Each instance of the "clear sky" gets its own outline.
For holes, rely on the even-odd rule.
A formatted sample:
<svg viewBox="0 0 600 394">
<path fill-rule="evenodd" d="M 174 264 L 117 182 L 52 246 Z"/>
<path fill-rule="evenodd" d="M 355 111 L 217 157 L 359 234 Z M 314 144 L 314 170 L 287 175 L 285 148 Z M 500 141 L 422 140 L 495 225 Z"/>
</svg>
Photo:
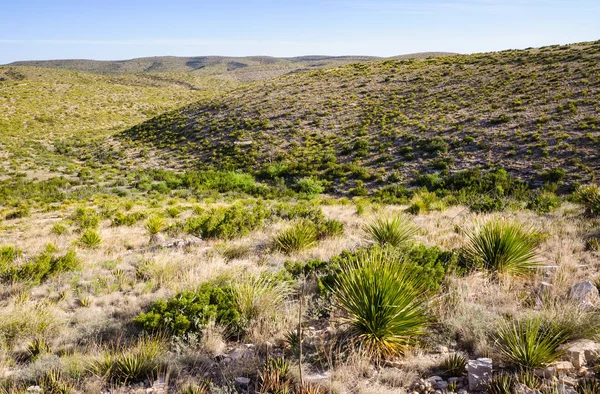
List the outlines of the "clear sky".
<svg viewBox="0 0 600 394">
<path fill-rule="evenodd" d="M 125 59 L 144 56 L 172 55 L 185 56 L 216 55 L 242 56 L 255 55 L 290 56 L 313 54 L 390 56 L 414 52 L 441 51 L 468 53 L 588 41 L 600 39 L 600 0 L 303 0 L 245 0 L 162 0 L 0 0 L 0 64 L 20 60 L 78 58 L 106 59 Z"/>
</svg>

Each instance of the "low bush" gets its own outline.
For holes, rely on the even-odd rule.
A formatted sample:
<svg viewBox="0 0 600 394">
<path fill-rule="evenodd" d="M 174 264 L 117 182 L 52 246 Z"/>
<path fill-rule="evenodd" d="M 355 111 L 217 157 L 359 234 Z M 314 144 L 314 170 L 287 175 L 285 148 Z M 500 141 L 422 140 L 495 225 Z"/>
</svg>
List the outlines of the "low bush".
<svg viewBox="0 0 600 394">
<path fill-rule="evenodd" d="M 236 308 L 234 293 L 231 286 L 210 282 L 204 284 L 195 292 L 183 292 L 168 300 L 157 300 L 146 313 L 142 313 L 135 318 L 134 322 L 147 332 L 166 331 L 174 335 L 181 335 L 188 332 L 201 332 L 203 326 L 212 321 L 227 328 L 232 336 L 240 331 L 240 314 Z"/>
<path fill-rule="evenodd" d="M 100 217 L 94 209 L 90 208 L 79 207 L 72 216 L 72 219 L 81 230 L 90 229 L 96 229 L 100 222 Z"/>
<path fill-rule="evenodd" d="M 270 217 L 271 214 L 265 206 L 261 203 L 257 203 L 252 208 L 247 208 L 240 204 L 235 204 L 229 207 L 219 207 L 208 210 L 188 219 L 185 224 L 185 231 L 191 234 L 199 236 L 203 238 L 215 238 L 230 239 L 246 235 L 251 231 L 260 227 L 266 218 Z"/>
<path fill-rule="evenodd" d="M 560 197 L 553 193 L 549 192 L 543 192 L 539 193 L 535 193 L 529 201 L 526 208 L 533 210 L 538 213 L 542 214 L 551 212 L 555 210 L 560 207 L 562 202 Z"/>
<path fill-rule="evenodd" d="M 317 243 L 318 237 L 316 226 L 312 223 L 304 220 L 294 224 L 276 235 L 273 241 L 273 248 L 285 254 L 290 254 L 294 252 L 314 246 Z"/>
<path fill-rule="evenodd" d="M 97 249 L 102 242 L 102 238 L 98 232 L 92 229 L 88 229 L 83 232 L 78 241 L 79 245 L 85 248 L 92 249 Z"/>
<path fill-rule="evenodd" d="M 20 262 L 16 262 L 16 258 L 21 252 L 9 251 L 8 247 L 3 254 L 0 249 L 0 277 L 3 281 L 28 282 L 35 284 L 39 283 L 59 273 L 74 270 L 78 268 L 80 264 L 75 252 L 72 250 L 61 256 L 54 256 L 53 253 L 46 251 L 35 257 Z"/>
<path fill-rule="evenodd" d="M 575 201 L 581 203 L 584 207 L 586 216 L 595 217 L 600 215 L 600 187 L 596 185 L 592 184 L 591 185 L 583 186 L 579 188 L 576 192 L 574 196 Z"/>
</svg>

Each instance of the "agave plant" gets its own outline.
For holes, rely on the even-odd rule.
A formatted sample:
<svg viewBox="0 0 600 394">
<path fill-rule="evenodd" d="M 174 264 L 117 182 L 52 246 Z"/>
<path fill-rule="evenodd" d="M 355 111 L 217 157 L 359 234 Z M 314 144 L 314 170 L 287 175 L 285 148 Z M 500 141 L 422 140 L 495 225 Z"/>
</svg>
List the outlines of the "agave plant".
<svg viewBox="0 0 600 394">
<path fill-rule="evenodd" d="M 409 217 L 402 215 L 397 215 L 389 218 L 377 218 L 371 223 L 365 225 L 364 229 L 368 237 L 382 246 L 389 245 L 395 247 L 399 247 L 407 244 L 416 234 L 418 230 L 415 224 L 411 221 Z"/>
<path fill-rule="evenodd" d="M 386 249 L 377 249 L 371 252 L 360 252 L 345 262 L 340 273 L 336 278 L 332 290 L 341 310 L 346 313 L 346 322 L 349 327 L 350 338 L 377 360 L 402 354 L 412 338 L 422 334 L 428 322 L 426 311 L 426 279 L 422 276 L 418 276 L 414 270 L 396 259 L 397 255 Z"/>
<path fill-rule="evenodd" d="M 474 263 L 497 274 L 515 276 L 524 276 L 529 274 L 537 267 L 536 256 L 537 243 L 530 232 L 517 223 L 506 222 L 499 220 L 492 220 L 484 224 L 475 232 L 468 235 L 469 241 L 465 249 L 466 256 Z"/>
<path fill-rule="evenodd" d="M 502 353 L 511 361 L 521 367 L 533 369 L 542 367 L 558 359 L 562 355 L 558 347 L 568 340 L 568 335 L 562 330 L 540 318 L 521 319 L 502 322 L 496 334 L 497 338 L 497 343 Z"/>
</svg>

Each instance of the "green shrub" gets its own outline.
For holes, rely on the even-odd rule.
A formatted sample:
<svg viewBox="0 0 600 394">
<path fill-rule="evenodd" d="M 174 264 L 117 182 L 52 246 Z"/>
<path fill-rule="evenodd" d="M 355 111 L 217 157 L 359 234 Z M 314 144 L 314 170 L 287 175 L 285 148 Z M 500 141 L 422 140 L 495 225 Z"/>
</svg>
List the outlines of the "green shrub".
<svg viewBox="0 0 600 394">
<path fill-rule="evenodd" d="M 140 220 L 146 218 L 147 214 L 141 210 L 137 212 L 127 213 L 118 212 L 113 216 L 111 225 L 115 227 L 122 226 L 133 226 Z"/>
<path fill-rule="evenodd" d="M 514 394 L 515 380 L 513 376 L 505 373 L 501 373 L 494 376 L 485 385 L 486 393 L 491 394 Z"/>
<path fill-rule="evenodd" d="M 317 229 L 313 223 L 306 221 L 301 221 L 294 224 L 276 235 L 273 241 L 273 245 L 274 249 L 286 254 L 290 254 L 294 252 L 314 246 L 317 242 L 318 238 Z"/>
<path fill-rule="evenodd" d="M 35 257 L 26 260 L 16 265 L 11 263 L 15 262 L 15 258 L 3 258 L 0 249 L 0 279 L 7 281 L 23 282 L 28 281 L 37 284 L 50 277 L 62 272 L 71 271 L 77 269 L 80 263 L 76 255 L 75 251 L 71 250 L 62 256 L 54 256 L 53 253 L 46 251 Z"/>
<path fill-rule="evenodd" d="M 57 223 L 53 225 L 51 232 L 56 235 L 62 235 L 67 233 L 68 232 L 68 228 L 63 224 L 59 223 Z"/>
<path fill-rule="evenodd" d="M 28 217 L 30 214 L 30 210 L 29 206 L 24 204 L 20 204 L 17 208 L 9 212 L 5 217 L 6 220 L 11 220 Z"/>
<path fill-rule="evenodd" d="M 98 232 L 92 229 L 86 229 L 82 234 L 78 241 L 79 245 L 85 248 L 94 249 L 98 248 L 101 243 L 102 243 L 102 239 Z"/>
<path fill-rule="evenodd" d="M 145 223 L 144 227 L 148 235 L 153 236 L 154 236 L 163 231 L 166 229 L 167 225 L 163 218 L 159 216 L 151 216 Z"/>
<path fill-rule="evenodd" d="M 309 196 L 314 196 L 323 193 L 324 189 L 322 182 L 317 179 L 313 177 L 305 177 L 298 180 L 295 185 L 294 189 L 300 193 L 303 193 Z"/>
<path fill-rule="evenodd" d="M 480 226 L 477 230 L 468 235 L 469 241 L 464 253 L 474 266 L 480 266 L 498 275 L 522 276 L 531 274 L 538 265 L 535 261 L 537 241 L 531 236 L 531 232 L 526 230 L 519 224 L 506 222 L 499 220 L 492 220 Z"/>
<path fill-rule="evenodd" d="M 553 193 L 549 192 L 543 192 L 539 193 L 535 193 L 531 200 L 527 203 L 527 208 L 533 210 L 538 213 L 542 214 L 551 212 L 560 207 L 562 203 L 560 197 Z"/>
<path fill-rule="evenodd" d="M 497 343 L 501 352 L 512 362 L 520 367 L 529 368 L 540 368 L 560 358 L 561 352 L 558 347 L 568 340 L 568 335 L 563 331 L 559 329 L 540 318 L 531 318 L 501 322 L 497 332 Z"/>
<path fill-rule="evenodd" d="M 341 237 L 344 233 L 344 224 L 338 220 L 334 219 L 328 219 L 316 225 L 317 231 L 317 235 L 318 239 L 323 239 L 333 237 Z"/>
<path fill-rule="evenodd" d="M 346 322 L 349 326 L 348 334 L 355 343 L 378 359 L 401 355 L 412 339 L 422 334 L 428 322 L 425 303 L 426 285 L 425 278 L 417 274 L 409 265 L 401 264 L 389 250 L 378 249 L 372 253 L 360 252 L 343 264 L 340 272 L 335 279 L 332 289 L 339 308 L 346 313 Z"/>
<path fill-rule="evenodd" d="M 211 321 L 227 327 L 232 335 L 238 332 L 240 327 L 240 314 L 235 306 L 234 292 L 231 286 L 209 282 L 202 285 L 196 292 L 184 292 L 168 300 L 159 300 L 152 305 L 148 312 L 142 313 L 134 319 L 135 323 L 148 332 L 166 331 L 174 335 L 181 335 L 187 332 L 201 332 L 202 328 Z"/>
<path fill-rule="evenodd" d="M 100 221 L 100 217 L 94 209 L 89 208 L 79 207 L 72 216 L 73 221 L 77 224 L 79 228 L 83 230 L 88 229 L 96 229 L 98 226 Z"/>
<path fill-rule="evenodd" d="M 243 319 L 243 324 L 247 325 L 251 323 L 260 323 L 264 321 L 271 320 L 276 316 L 281 314 L 284 309 L 284 303 L 289 295 L 292 293 L 292 289 L 288 283 L 280 278 L 270 275 L 245 275 L 243 279 L 237 281 L 232 286 L 234 304 Z"/>
<path fill-rule="evenodd" d="M 448 356 L 442 361 L 441 368 L 446 376 L 453 377 L 459 377 L 463 375 L 466 370 L 467 360 L 462 354 L 455 353 Z"/>
<path fill-rule="evenodd" d="M 394 247 L 398 247 L 406 245 L 417 234 L 418 229 L 408 217 L 400 215 L 397 215 L 389 218 L 376 218 L 373 222 L 366 225 L 364 229 L 367 235 L 371 240 L 376 242 L 380 245 L 390 245 Z"/>
<path fill-rule="evenodd" d="M 271 214 L 262 203 L 258 203 L 251 208 L 247 208 L 240 204 L 236 204 L 229 207 L 223 207 L 213 208 L 187 220 L 184 227 L 186 232 L 205 238 L 216 238 L 231 239 L 246 235 L 251 231 L 256 229 L 262 226 L 264 219 L 268 218 Z"/>
</svg>

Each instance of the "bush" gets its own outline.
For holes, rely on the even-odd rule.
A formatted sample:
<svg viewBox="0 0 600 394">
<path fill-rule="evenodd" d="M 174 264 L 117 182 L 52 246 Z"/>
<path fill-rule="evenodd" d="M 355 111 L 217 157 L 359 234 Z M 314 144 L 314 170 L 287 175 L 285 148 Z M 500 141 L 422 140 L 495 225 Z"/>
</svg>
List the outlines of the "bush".
<svg viewBox="0 0 600 394">
<path fill-rule="evenodd" d="M 163 218 L 159 216 L 151 216 L 146 222 L 144 226 L 144 227 L 149 236 L 154 236 L 163 231 L 167 226 Z"/>
<path fill-rule="evenodd" d="M 79 228 L 84 230 L 87 229 L 96 229 L 98 226 L 100 221 L 100 217 L 95 210 L 89 208 L 79 207 L 75 212 L 72 217 L 72 218 Z"/>
<path fill-rule="evenodd" d="M 273 248 L 285 254 L 290 254 L 297 251 L 311 247 L 316 245 L 318 239 L 315 225 L 307 221 L 300 221 L 276 235 L 273 241 Z"/>
<path fill-rule="evenodd" d="M 568 335 L 563 331 L 559 329 L 540 318 L 530 318 L 526 319 L 507 321 L 503 321 L 497 331 L 497 343 L 502 353 L 512 362 L 521 367 L 530 368 L 541 368 L 552 362 L 557 360 L 561 355 L 560 346 L 568 340 Z"/>
<path fill-rule="evenodd" d="M 68 228 L 64 225 L 60 223 L 57 223 L 53 225 L 51 232 L 56 235 L 62 235 L 67 233 L 68 232 Z"/>
<path fill-rule="evenodd" d="M 380 245 L 390 245 L 394 247 L 398 247 L 406 245 L 416 234 L 418 229 L 408 217 L 400 215 L 397 215 L 390 218 L 378 218 L 373 222 L 365 226 L 364 229 L 370 239 L 376 242 Z"/>
<path fill-rule="evenodd" d="M 537 243 L 531 232 L 526 230 L 520 224 L 504 222 L 500 220 L 492 220 L 480 226 L 478 230 L 468 235 L 469 241 L 464 253 L 474 266 L 480 266 L 497 274 L 501 275 L 522 276 L 531 274 L 533 269 L 537 267 L 535 260 Z"/>
<path fill-rule="evenodd" d="M 322 222 L 317 224 L 317 233 L 318 239 L 323 239 L 331 237 L 338 237 L 344 235 L 344 224 L 336 219 L 327 219 Z"/>
<path fill-rule="evenodd" d="M 30 215 L 30 211 L 29 206 L 24 204 L 20 204 L 17 208 L 6 214 L 5 219 L 7 220 L 11 220 L 28 217 Z"/>
<path fill-rule="evenodd" d="M 540 193 L 536 193 L 528 203 L 526 208 L 533 210 L 538 213 L 542 214 L 551 212 L 560 207 L 561 203 L 561 199 L 553 193 L 549 192 L 542 192 Z"/>
<path fill-rule="evenodd" d="M 50 252 L 46 251 L 39 255 L 25 261 L 18 265 L 14 265 L 16 257 L 15 252 L 6 253 L 5 257 L 3 257 L 2 249 L 0 249 L 0 278 L 5 281 L 11 280 L 19 282 L 28 281 L 36 284 L 41 282 L 50 277 L 62 272 L 70 271 L 78 268 L 80 263 L 75 252 L 71 250 L 62 256 L 55 256 Z"/>
<path fill-rule="evenodd" d="M 93 249 L 97 249 L 102 242 L 102 239 L 98 232 L 92 229 L 86 229 L 78 240 L 79 245 L 86 248 Z"/>
<path fill-rule="evenodd" d="M 251 231 L 263 225 L 263 220 L 269 217 L 270 213 L 262 203 L 258 203 L 250 209 L 240 204 L 236 204 L 229 207 L 222 207 L 214 208 L 197 216 L 188 219 L 185 224 L 185 231 L 191 234 L 199 236 L 203 238 L 217 238 L 230 239 L 246 235 Z"/>
<path fill-rule="evenodd" d="M 111 225 L 116 227 L 121 226 L 132 226 L 136 224 L 140 220 L 144 219 L 148 215 L 144 212 L 140 211 L 126 214 L 121 212 L 117 212 L 113 217 Z"/>
<path fill-rule="evenodd" d="M 299 193 L 303 193 L 309 196 L 312 196 L 320 194 L 324 191 L 323 183 L 317 179 L 313 177 L 305 177 L 298 180 L 295 185 L 295 190 L 299 192 Z"/>
<path fill-rule="evenodd" d="M 373 253 L 361 252 L 341 266 L 341 271 L 335 279 L 332 290 L 339 307 L 347 316 L 345 320 L 349 327 L 348 332 L 352 341 L 378 359 L 392 357 L 402 354 L 413 338 L 422 334 L 428 322 L 425 300 L 426 288 L 425 278 L 397 260 L 385 250 L 379 249 Z"/>
<path fill-rule="evenodd" d="M 166 331 L 174 335 L 181 335 L 188 332 L 201 332 L 203 326 L 212 321 L 227 327 L 232 335 L 238 332 L 240 325 L 240 314 L 235 306 L 234 292 L 231 286 L 209 282 L 203 284 L 196 292 L 184 292 L 168 300 L 159 300 L 152 305 L 148 312 L 142 313 L 135 318 L 134 322 L 148 332 L 161 331 Z"/>
</svg>

